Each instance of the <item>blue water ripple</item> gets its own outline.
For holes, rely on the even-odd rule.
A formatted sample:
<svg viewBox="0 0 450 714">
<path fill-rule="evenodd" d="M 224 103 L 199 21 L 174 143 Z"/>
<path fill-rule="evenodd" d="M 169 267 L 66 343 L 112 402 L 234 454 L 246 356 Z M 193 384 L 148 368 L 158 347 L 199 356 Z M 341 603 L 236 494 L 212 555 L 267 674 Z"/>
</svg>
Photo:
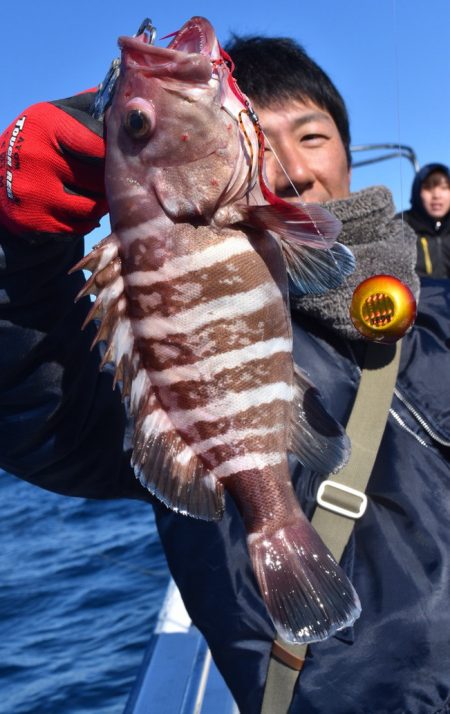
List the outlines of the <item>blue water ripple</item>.
<svg viewBox="0 0 450 714">
<path fill-rule="evenodd" d="M 165 592 L 169 575 L 154 523 L 152 510 L 147 504 L 129 501 L 105 502 L 66 498 L 47 492 L 0 472 L 0 495 L 2 506 L 0 527 L 0 713 L 8 714 L 120 714 L 124 708 Z"/>
</svg>

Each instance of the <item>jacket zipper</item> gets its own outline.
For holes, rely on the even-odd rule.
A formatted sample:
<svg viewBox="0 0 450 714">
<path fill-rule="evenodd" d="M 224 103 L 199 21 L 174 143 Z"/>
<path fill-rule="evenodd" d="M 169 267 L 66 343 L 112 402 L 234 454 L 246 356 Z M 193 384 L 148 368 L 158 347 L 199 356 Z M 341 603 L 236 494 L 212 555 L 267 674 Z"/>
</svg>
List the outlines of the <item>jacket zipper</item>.
<svg viewBox="0 0 450 714">
<path fill-rule="evenodd" d="M 450 447 L 450 441 L 444 439 L 435 433 L 429 424 L 425 420 L 410 403 L 401 393 L 396 386 L 394 389 L 394 393 L 396 396 L 404 405 L 433 440 L 446 447 Z"/>
<path fill-rule="evenodd" d="M 435 433 L 429 424 L 425 420 L 395 386 L 394 391 L 395 396 L 399 399 L 408 410 L 431 438 L 438 443 L 446 447 L 450 447 L 450 441 L 444 439 Z M 407 426 L 395 410 L 391 406 L 390 412 L 397 422 L 399 426 L 415 437 L 418 442 L 423 446 L 428 447 L 425 441 L 411 430 Z M 347 346 L 354 364 L 360 376 L 361 374 L 361 369 L 358 364 L 355 354 L 350 344 L 347 344 Z"/>
<path fill-rule="evenodd" d="M 433 271 L 433 266 L 431 260 L 428 244 L 428 239 L 424 236 L 420 237 L 420 241 L 422 248 L 423 254 L 424 256 L 425 268 L 427 275 L 431 275 Z"/>
<path fill-rule="evenodd" d="M 425 448 L 429 448 L 429 444 L 428 444 L 417 434 L 413 430 L 408 427 L 404 421 L 396 411 L 391 407 L 389 411 L 390 415 L 394 418 L 400 428 L 404 430 L 418 442 L 422 446 Z"/>
</svg>

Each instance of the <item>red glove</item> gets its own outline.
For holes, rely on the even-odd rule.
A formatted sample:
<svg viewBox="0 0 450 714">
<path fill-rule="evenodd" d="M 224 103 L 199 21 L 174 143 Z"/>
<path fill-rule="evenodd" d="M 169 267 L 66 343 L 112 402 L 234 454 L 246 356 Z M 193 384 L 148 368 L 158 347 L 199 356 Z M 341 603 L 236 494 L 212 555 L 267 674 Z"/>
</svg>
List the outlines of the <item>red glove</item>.
<svg viewBox="0 0 450 714">
<path fill-rule="evenodd" d="M 0 221 L 10 232 L 34 239 L 51 235 L 68 236 L 85 235 L 98 225 L 100 219 L 108 210 L 104 192 L 104 159 L 105 149 L 102 123 L 92 118 L 89 112 L 94 96 L 94 89 L 64 100 L 35 104 L 23 112 L 6 130 L 0 137 Z"/>
</svg>

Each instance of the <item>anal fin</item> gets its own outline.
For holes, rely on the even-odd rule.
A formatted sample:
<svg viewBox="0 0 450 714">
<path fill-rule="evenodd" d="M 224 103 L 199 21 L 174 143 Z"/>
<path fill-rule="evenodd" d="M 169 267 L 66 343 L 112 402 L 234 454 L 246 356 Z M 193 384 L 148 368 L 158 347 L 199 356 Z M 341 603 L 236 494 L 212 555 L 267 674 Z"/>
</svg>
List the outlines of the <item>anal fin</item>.
<svg viewBox="0 0 450 714">
<path fill-rule="evenodd" d="M 136 476 L 145 487 L 167 506 L 180 513 L 204 520 L 218 520 L 222 517 L 224 509 L 224 497 L 223 486 L 206 467 L 172 426 L 167 415 L 159 409 L 155 400 L 141 401 L 135 433 L 135 444 L 132 459 L 132 464 Z"/>
</svg>

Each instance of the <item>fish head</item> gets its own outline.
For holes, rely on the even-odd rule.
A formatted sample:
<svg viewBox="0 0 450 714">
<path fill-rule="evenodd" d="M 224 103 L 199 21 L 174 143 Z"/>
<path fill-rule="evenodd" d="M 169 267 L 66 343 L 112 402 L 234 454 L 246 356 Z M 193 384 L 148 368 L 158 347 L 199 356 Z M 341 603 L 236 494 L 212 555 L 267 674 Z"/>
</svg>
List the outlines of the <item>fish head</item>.
<svg viewBox="0 0 450 714">
<path fill-rule="evenodd" d="M 193 17 L 179 30 L 167 48 L 157 47 L 146 42 L 145 36 L 118 38 L 122 53 L 120 77 L 111 107 L 106 116 L 107 138 L 107 155 L 106 164 L 107 192 L 112 221 L 115 213 L 123 213 L 123 201 L 139 194 L 158 204 L 173 221 L 209 221 L 218 208 L 245 195 L 256 181 L 258 145 L 255 127 L 249 117 L 243 96 L 239 96 L 234 88 L 234 82 L 211 24 L 205 18 Z"/>
</svg>

